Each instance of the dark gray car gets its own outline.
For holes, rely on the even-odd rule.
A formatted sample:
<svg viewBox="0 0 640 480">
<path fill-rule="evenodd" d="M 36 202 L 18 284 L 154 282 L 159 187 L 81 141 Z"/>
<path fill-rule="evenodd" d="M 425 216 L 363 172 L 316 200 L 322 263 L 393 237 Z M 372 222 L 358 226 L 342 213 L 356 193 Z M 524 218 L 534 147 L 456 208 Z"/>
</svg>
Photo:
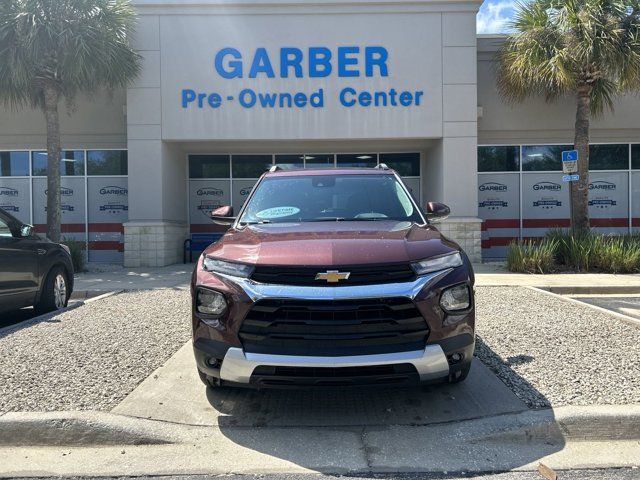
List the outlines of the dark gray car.
<svg viewBox="0 0 640 480">
<path fill-rule="evenodd" d="M 23 223 L 0 208 L 0 312 L 12 310 L 33 305 L 38 313 L 44 313 L 66 307 L 73 288 L 73 267 L 70 255 L 67 247 L 50 241 L 35 234 L 32 226 Z"/>
</svg>

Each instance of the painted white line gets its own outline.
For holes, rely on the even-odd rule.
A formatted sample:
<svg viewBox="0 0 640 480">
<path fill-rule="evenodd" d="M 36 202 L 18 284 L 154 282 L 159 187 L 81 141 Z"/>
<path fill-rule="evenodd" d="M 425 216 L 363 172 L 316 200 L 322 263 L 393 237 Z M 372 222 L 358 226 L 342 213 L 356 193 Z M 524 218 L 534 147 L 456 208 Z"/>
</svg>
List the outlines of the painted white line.
<svg viewBox="0 0 640 480">
<path fill-rule="evenodd" d="M 528 286 L 526 288 L 549 295 L 574 304 L 593 309 L 602 313 L 608 314 L 635 327 L 640 328 L 640 320 L 602 307 L 594 305 L 566 296 L 547 291 L 541 288 Z"/>
</svg>

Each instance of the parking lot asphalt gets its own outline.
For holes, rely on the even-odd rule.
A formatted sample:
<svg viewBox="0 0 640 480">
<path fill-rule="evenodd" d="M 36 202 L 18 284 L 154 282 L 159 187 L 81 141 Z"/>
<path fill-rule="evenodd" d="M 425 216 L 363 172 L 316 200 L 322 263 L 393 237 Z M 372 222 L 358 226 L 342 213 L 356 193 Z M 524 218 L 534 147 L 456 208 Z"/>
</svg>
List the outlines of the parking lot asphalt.
<svg viewBox="0 0 640 480">
<path fill-rule="evenodd" d="M 627 295 L 623 296 L 609 295 L 600 295 L 596 296 L 570 296 L 578 301 L 597 306 L 615 312 L 635 318 L 640 320 L 640 295 Z"/>
<path fill-rule="evenodd" d="M 463 384 L 413 388 L 376 388 L 297 390 L 206 389 L 198 378 L 191 345 L 189 341 L 167 362 L 122 401 L 112 412 L 119 414 L 192 425 L 248 427 L 295 427 L 395 425 L 426 425 L 522 411 L 528 409 L 481 361 L 475 360 L 469 377 Z"/>
</svg>

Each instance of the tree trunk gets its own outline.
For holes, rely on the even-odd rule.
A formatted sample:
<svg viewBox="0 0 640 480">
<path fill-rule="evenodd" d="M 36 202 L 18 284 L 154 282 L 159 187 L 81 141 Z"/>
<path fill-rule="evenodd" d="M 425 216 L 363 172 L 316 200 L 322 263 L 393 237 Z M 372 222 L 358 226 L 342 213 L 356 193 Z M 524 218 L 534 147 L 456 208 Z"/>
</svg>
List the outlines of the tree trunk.
<svg viewBox="0 0 640 480">
<path fill-rule="evenodd" d="M 44 88 L 44 95 L 45 105 L 44 110 L 46 121 L 47 135 L 47 235 L 49 239 L 55 242 L 59 242 L 61 235 L 61 211 L 60 170 L 61 148 L 59 118 L 58 112 L 59 94 L 55 85 L 47 84 Z"/>
<path fill-rule="evenodd" d="M 577 110 L 576 115 L 574 144 L 575 148 L 578 152 L 578 170 L 579 180 L 574 182 L 570 182 L 571 218 L 571 226 L 574 231 L 583 231 L 589 229 L 588 205 L 589 177 L 589 142 L 591 86 L 582 86 L 578 88 L 577 99 Z"/>
</svg>

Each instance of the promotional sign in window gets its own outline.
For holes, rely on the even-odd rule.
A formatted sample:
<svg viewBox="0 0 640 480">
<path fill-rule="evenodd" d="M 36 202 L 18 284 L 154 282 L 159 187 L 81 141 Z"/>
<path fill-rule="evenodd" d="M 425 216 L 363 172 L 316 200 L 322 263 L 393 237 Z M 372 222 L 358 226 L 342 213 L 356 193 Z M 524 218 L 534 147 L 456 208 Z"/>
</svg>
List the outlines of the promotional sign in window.
<svg viewBox="0 0 640 480">
<path fill-rule="evenodd" d="M 632 212 L 631 210 L 633 232 L 637 232 L 640 231 L 640 172 L 636 171 L 631 173 L 631 180 L 632 196 L 631 200 L 632 204 Z M 640 161 L 640 153 L 638 157 Z"/>
<path fill-rule="evenodd" d="M 589 188 L 588 207 L 591 227 L 604 233 L 628 233 L 628 217 L 629 213 L 628 198 L 628 172 L 591 172 L 589 176 Z"/>
<path fill-rule="evenodd" d="M 523 226 L 522 237 L 543 237 L 548 229 L 556 227 L 567 228 L 570 224 L 570 208 L 568 183 L 562 181 L 562 174 L 558 173 L 522 173 Z"/>
<path fill-rule="evenodd" d="M 513 240 L 519 238 L 520 228 L 520 206 L 519 173 L 481 173 L 478 177 L 478 207 L 479 217 L 484 220 L 482 227 L 482 253 L 485 258 L 500 258 L 506 256 L 506 247 Z"/>
<path fill-rule="evenodd" d="M 123 258 L 123 228 L 122 224 L 128 220 L 128 179 L 121 177 L 90 177 L 87 179 L 88 193 L 89 261 L 98 262 L 121 262 Z"/>
<path fill-rule="evenodd" d="M 7 178 L 0 178 L 0 208 L 6 211 L 26 224 L 31 223 L 30 214 L 31 203 L 30 198 L 29 179 Z"/>
<path fill-rule="evenodd" d="M 61 213 L 62 233 L 63 237 L 70 237 L 81 241 L 85 240 L 85 182 L 84 177 L 61 177 Z M 46 211 L 47 197 L 47 178 L 33 178 L 33 219 L 37 232 L 46 232 L 47 215 Z"/>
<path fill-rule="evenodd" d="M 233 201 L 234 213 L 237 214 L 240 210 L 244 204 L 257 181 L 257 179 L 253 180 L 237 180 L 233 179 Z"/>
<path fill-rule="evenodd" d="M 189 180 L 189 204 L 191 231 L 193 233 L 200 233 L 224 231 L 226 228 L 214 225 L 210 218 L 211 211 L 221 206 L 230 205 L 231 201 L 230 180 Z"/>
</svg>

